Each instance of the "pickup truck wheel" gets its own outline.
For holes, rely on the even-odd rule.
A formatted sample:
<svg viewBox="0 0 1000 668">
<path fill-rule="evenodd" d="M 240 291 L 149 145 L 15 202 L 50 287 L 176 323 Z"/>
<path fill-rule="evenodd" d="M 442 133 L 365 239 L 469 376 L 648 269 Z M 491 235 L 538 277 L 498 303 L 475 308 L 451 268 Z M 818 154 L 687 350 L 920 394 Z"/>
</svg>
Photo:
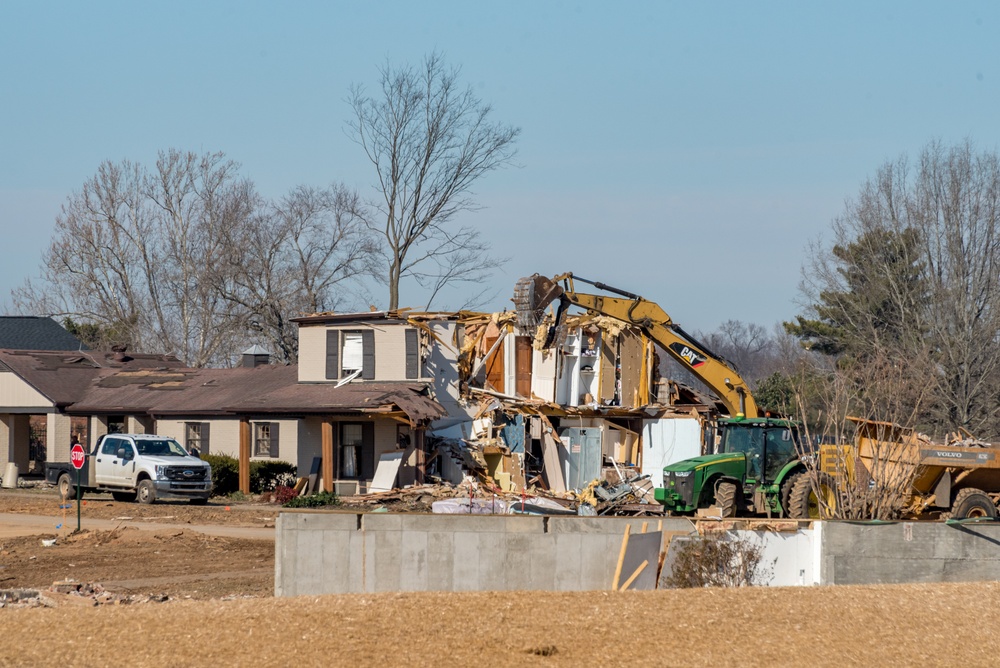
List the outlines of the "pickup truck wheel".
<svg viewBox="0 0 1000 668">
<path fill-rule="evenodd" d="M 155 487 L 152 481 L 148 479 L 144 479 L 139 482 L 136 493 L 139 503 L 144 504 L 152 504 L 156 499 L 156 492 Z"/>
<path fill-rule="evenodd" d="M 973 488 L 966 488 L 957 492 L 949 519 L 986 518 L 997 519 L 998 509 L 987 494 L 981 490 Z"/>
<path fill-rule="evenodd" d="M 65 499 L 75 498 L 76 490 L 75 492 L 76 484 L 71 475 L 64 472 L 58 477 L 57 486 L 60 496 Z M 82 497 L 82 489 L 81 491 L 81 499 Z"/>
<path fill-rule="evenodd" d="M 736 513 L 736 500 L 737 488 L 734 483 L 726 482 L 722 482 L 717 485 L 715 496 L 716 504 L 720 509 L 722 518 L 733 517 Z"/>
<path fill-rule="evenodd" d="M 113 491 L 112 496 L 115 501 L 124 502 L 134 502 L 136 499 L 136 492 L 127 492 Z"/>
</svg>

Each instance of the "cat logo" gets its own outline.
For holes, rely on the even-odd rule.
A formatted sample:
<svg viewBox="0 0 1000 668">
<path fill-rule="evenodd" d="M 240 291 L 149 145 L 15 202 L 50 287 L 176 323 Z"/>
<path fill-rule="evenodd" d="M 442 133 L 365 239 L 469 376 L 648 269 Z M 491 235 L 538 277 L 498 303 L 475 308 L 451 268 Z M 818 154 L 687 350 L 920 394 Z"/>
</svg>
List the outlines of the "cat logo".
<svg viewBox="0 0 1000 668">
<path fill-rule="evenodd" d="M 693 368 L 697 368 L 706 362 L 707 358 L 684 344 L 678 343 L 674 343 L 669 345 L 673 351 L 688 363 Z"/>
</svg>

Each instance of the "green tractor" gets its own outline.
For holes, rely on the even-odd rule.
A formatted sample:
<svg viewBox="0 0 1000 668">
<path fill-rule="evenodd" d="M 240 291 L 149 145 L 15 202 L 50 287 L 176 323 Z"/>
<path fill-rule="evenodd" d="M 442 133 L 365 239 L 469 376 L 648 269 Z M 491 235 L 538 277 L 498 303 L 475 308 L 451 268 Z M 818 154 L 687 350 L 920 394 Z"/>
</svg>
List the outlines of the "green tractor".
<svg viewBox="0 0 1000 668">
<path fill-rule="evenodd" d="M 789 512 L 792 486 L 807 469 L 798 456 L 803 450 L 799 424 L 791 420 L 766 417 L 762 418 L 732 418 L 719 420 L 720 438 L 717 453 L 681 461 L 664 468 L 664 487 L 655 489 L 654 498 L 671 513 L 690 514 L 701 508 L 719 507 L 724 518 L 746 513 L 788 517 L 798 514 Z"/>
</svg>

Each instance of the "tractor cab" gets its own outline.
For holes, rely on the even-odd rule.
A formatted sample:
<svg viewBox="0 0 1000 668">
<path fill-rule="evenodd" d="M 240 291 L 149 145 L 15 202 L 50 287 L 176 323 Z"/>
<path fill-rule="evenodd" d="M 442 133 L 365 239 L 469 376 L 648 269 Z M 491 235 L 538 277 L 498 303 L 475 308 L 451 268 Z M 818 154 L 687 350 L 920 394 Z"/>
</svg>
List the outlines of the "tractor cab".
<svg viewBox="0 0 1000 668">
<path fill-rule="evenodd" d="M 786 465 L 797 458 L 801 447 L 798 425 L 786 419 L 763 418 L 745 419 L 724 419 L 719 421 L 721 436 L 718 448 L 718 453 L 739 453 L 744 455 L 746 462 L 745 485 L 773 484 Z"/>
</svg>

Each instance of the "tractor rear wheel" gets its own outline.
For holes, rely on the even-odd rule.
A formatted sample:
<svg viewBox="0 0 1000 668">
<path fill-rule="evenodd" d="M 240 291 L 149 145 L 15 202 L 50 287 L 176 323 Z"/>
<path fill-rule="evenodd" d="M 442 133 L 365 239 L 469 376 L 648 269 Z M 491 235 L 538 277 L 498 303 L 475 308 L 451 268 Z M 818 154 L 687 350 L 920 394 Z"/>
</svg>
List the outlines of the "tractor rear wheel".
<svg viewBox="0 0 1000 668">
<path fill-rule="evenodd" d="M 950 519 L 985 518 L 997 519 L 998 511 L 996 506 L 987 494 L 981 490 L 974 488 L 965 488 L 958 492 L 952 505 L 952 510 L 949 516 Z"/>
<path fill-rule="evenodd" d="M 836 511 L 837 503 L 837 493 L 835 480 L 829 475 L 824 473 L 816 473 L 815 482 L 810 474 L 803 474 L 797 477 L 790 491 L 789 500 L 788 516 L 797 519 L 827 519 L 833 517 Z"/>
<path fill-rule="evenodd" d="M 782 484 L 780 491 L 780 502 L 784 517 L 792 517 L 790 513 L 790 502 L 792 490 L 797 481 L 801 478 L 807 475 L 804 473 L 799 473 L 788 476 Z"/>
<path fill-rule="evenodd" d="M 728 482 L 719 482 L 716 488 L 715 497 L 716 504 L 720 509 L 722 518 L 733 517 L 736 512 L 736 501 L 737 487 L 734 483 Z"/>
</svg>

